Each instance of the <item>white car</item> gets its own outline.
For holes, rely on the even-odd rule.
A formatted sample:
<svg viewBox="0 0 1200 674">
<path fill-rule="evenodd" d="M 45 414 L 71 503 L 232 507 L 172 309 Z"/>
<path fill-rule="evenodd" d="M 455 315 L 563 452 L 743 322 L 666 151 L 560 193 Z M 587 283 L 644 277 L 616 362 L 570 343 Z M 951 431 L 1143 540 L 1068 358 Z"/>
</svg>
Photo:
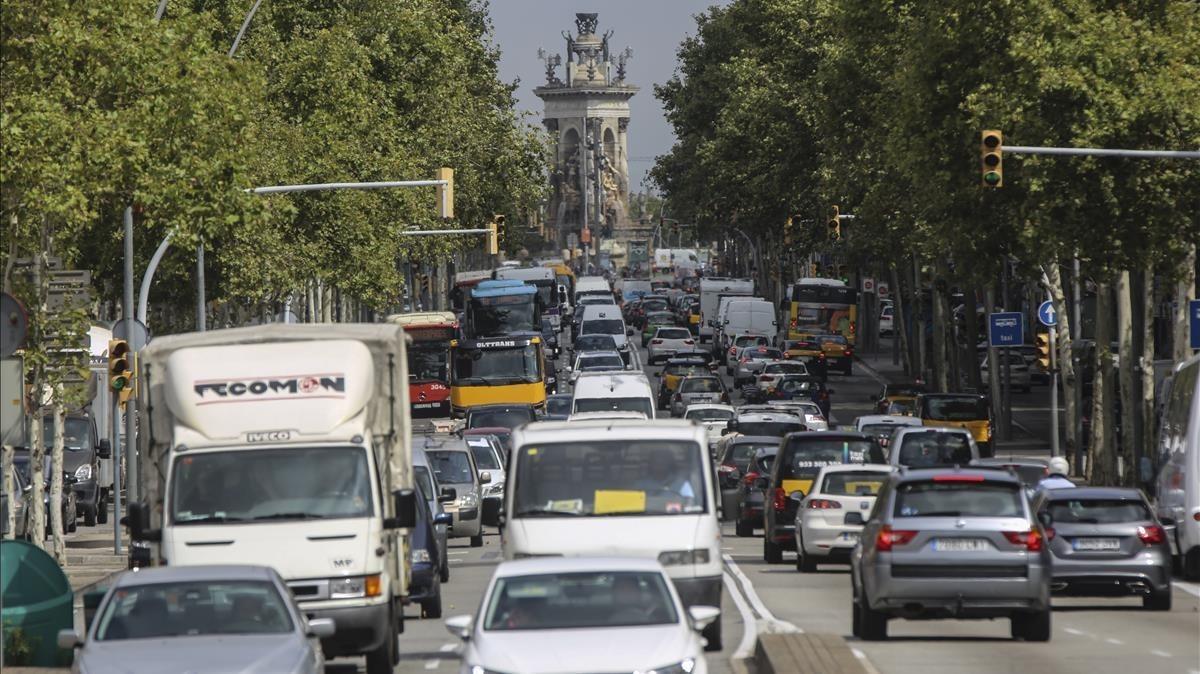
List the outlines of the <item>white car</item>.
<svg viewBox="0 0 1200 674">
<path fill-rule="evenodd" d="M 762 335 L 736 335 L 731 340 L 722 355 L 725 365 L 726 375 L 734 375 L 734 368 L 737 362 L 738 351 L 743 347 L 752 346 L 770 346 L 770 339 Z"/>
<path fill-rule="evenodd" d="M 890 335 L 894 333 L 894 309 L 890 304 L 881 308 L 879 319 L 879 336 Z"/>
<path fill-rule="evenodd" d="M 663 566 L 653 559 L 566 557 L 542 557 L 500 563 L 493 575 L 476 616 L 460 615 L 444 621 L 448 630 L 463 641 L 461 672 L 520 672 L 524 674 L 545 674 L 565 672 L 669 672 L 704 674 L 707 670 L 700 631 L 720 616 L 717 607 L 695 605 L 686 610 Z"/>
<path fill-rule="evenodd" d="M 770 391 L 784 374 L 809 375 L 807 367 L 804 363 L 798 361 L 782 360 L 770 362 L 764 365 L 755 380 L 757 387 L 763 391 Z"/>
<path fill-rule="evenodd" d="M 801 572 L 816 572 L 818 563 L 848 563 L 851 551 L 857 543 L 864 523 L 875 503 L 876 495 L 893 470 L 892 466 L 871 464 L 861 465 L 842 465 L 823 466 L 814 480 L 812 490 L 803 496 L 797 510 L 794 533 L 797 549 L 797 570 Z"/>
<path fill-rule="evenodd" d="M 1032 384 L 1032 377 L 1028 363 L 1022 355 L 1010 352 L 1006 349 L 998 349 L 997 361 L 1000 381 L 1003 382 L 1005 367 L 1004 359 L 1007 355 L 1009 365 L 1012 389 L 1026 393 L 1030 392 Z M 981 360 L 980 368 L 981 376 L 986 385 L 989 377 L 989 363 L 986 357 Z"/>
<path fill-rule="evenodd" d="M 566 420 L 573 422 L 595 420 L 619 421 L 621 420 L 644 421 L 648 418 L 645 413 L 634 411 L 611 410 L 607 411 L 579 412 L 570 415 Z"/>
<path fill-rule="evenodd" d="M 817 403 L 805 400 L 788 400 L 786 401 L 772 401 L 768 403 L 769 407 L 793 413 L 802 418 L 809 431 L 829 431 L 829 422 L 822 412 L 820 407 Z"/>
<path fill-rule="evenodd" d="M 647 344 L 647 363 L 652 365 L 672 356 L 679 351 L 693 350 L 696 341 L 687 327 L 659 327 Z"/>
<path fill-rule="evenodd" d="M 923 427 L 923 422 L 919 419 L 911 416 L 893 415 L 865 415 L 856 418 L 854 427 L 855 431 L 875 436 L 881 447 L 886 451 L 896 430 L 906 427 Z"/>
<path fill-rule="evenodd" d="M 683 418 L 700 424 L 705 427 L 710 447 L 718 441 L 725 435 L 728 422 L 736 416 L 736 410 L 731 405 L 708 403 L 690 404 L 684 411 Z"/>
</svg>

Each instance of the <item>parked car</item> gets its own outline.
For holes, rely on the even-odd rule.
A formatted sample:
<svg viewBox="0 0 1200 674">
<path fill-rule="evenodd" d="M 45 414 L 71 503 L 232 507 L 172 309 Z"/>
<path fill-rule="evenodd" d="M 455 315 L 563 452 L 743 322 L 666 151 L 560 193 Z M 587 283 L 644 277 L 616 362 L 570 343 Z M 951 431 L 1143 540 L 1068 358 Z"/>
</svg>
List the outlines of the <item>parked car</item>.
<svg viewBox="0 0 1200 674">
<path fill-rule="evenodd" d="M 1010 618 L 1012 637 L 1032 641 L 1049 641 L 1051 634 L 1050 582 L 1053 565 L 1043 531 L 1016 477 L 1003 471 L 970 469 L 917 469 L 894 473 L 880 492 L 851 557 L 852 634 L 866 640 L 886 639 L 889 618 L 900 617 L 974 619 Z"/>
<path fill-rule="evenodd" d="M 1019 353 L 1008 353 L 1006 349 L 997 349 L 998 353 L 997 359 L 1001 381 L 1003 381 L 1006 358 L 1008 364 L 1008 368 L 1011 378 L 1011 389 L 1025 393 L 1030 392 L 1032 384 L 1031 370 L 1027 361 Z M 989 377 L 989 360 L 985 357 L 981 362 L 980 367 L 981 376 L 986 382 Z"/>
<path fill-rule="evenodd" d="M 800 495 L 795 522 L 795 544 L 797 552 L 797 570 L 801 572 L 815 572 L 818 564 L 827 562 L 848 563 L 851 551 L 857 545 L 865 516 L 874 505 L 876 495 L 892 471 L 891 465 L 839 465 L 823 467 L 813 481 L 811 490 Z"/>
<path fill-rule="evenodd" d="M 76 509 L 86 527 L 107 521 L 108 497 L 107 491 L 101 488 L 98 482 L 101 459 L 111 458 L 111 448 L 108 439 L 99 439 L 94 420 L 88 413 L 76 412 L 65 415 L 63 427 L 63 471 L 75 478 L 69 487 L 75 494 Z M 52 417 L 48 416 L 43 419 L 43 445 L 49 450 L 54 440 L 54 430 Z"/>
<path fill-rule="evenodd" d="M 63 487 L 59 504 L 63 531 L 68 533 L 76 531 L 78 526 L 76 493 L 73 488 L 75 477 L 64 470 L 63 475 Z M 29 449 L 14 449 L 13 454 L 13 465 L 20 478 L 23 490 L 32 484 L 30 453 Z M 45 458 L 43 474 L 45 476 L 44 483 L 43 498 L 45 518 L 45 536 L 51 536 L 50 503 L 50 472 L 51 458 L 48 451 Z M 32 535 L 32 528 L 28 520 L 32 515 L 32 509 L 25 507 L 26 524 L 22 528 L 28 537 Z"/>
<path fill-rule="evenodd" d="M 1143 493 L 1138 489 L 1105 487 L 1079 487 L 1042 491 L 1033 506 L 1044 527 L 1053 561 L 1051 588 L 1054 594 L 1069 596 L 1140 596 L 1145 609 L 1168 612 L 1172 605 L 1171 556 L 1166 534 Z"/>
<path fill-rule="evenodd" d="M 200 674 L 224 672 L 274 672 L 304 674 L 323 672 L 325 663 L 319 639 L 332 637 L 337 629 L 333 618 L 307 618 L 297 605 L 289 589 L 276 571 L 268 567 L 244 565 L 211 566 L 186 565 L 139 569 L 123 573 L 110 584 L 84 637 L 73 629 L 61 630 L 56 637 L 59 648 L 73 650 L 75 672 L 142 672 L 185 671 Z"/>
<path fill-rule="evenodd" d="M 894 334 L 894 308 L 890 305 L 881 307 L 879 319 L 879 335 L 884 336 Z"/>
</svg>

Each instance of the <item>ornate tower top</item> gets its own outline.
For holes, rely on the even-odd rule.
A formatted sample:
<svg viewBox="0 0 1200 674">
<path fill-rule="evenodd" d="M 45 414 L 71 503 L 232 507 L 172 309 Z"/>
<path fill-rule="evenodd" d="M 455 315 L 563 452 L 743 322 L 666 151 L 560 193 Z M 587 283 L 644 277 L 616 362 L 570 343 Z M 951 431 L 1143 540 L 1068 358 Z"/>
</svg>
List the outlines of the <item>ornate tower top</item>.
<svg viewBox="0 0 1200 674">
<path fill-rule="evenodd" d="M 557 76 L 557 68 L 562 65 L 562 55 L 550 54 L 542 49 L 538 49 L 538 57 L 546 65 L 546 83 L 541 89 L 560 87 L 573 88 L 624 87 L 627 65 L 634 52 L 627 48 L 615 56 L 610 53 L 609 40 L 612 34 L 611 30 L 601 35 L 597 35 L 598 13 L 577 13 L 575 21 L 576 35 L 563 31 L 562 36 L 566 42 L 566 78 L 565 82 Z"/>
</svg>

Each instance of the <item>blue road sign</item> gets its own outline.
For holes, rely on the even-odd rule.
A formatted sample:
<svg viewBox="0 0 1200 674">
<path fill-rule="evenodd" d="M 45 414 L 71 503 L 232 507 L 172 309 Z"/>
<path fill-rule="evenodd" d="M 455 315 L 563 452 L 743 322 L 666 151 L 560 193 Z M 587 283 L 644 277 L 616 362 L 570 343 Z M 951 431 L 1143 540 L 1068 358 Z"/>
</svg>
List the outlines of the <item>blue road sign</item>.
<svg viewBox="0 0 1200 674">
<path fill-rule="evenodd" d="M 1194 350 L 1200 350 L 1200 300 L 1190 300 L 1189 305 L 1190 329 L 1190 348 Z"/>
<path fill-rule="evenodd" d="M 1052 301 L 1047 300 L 1040 305 L 1037 313 L 1039 321 L 1045 326 L 1049 327 L 1053 327 L 1057 325 L 1057 314 Z"/>
<path fill-rule="evenodd" d="M 1001 312 L 989 314 L 989 345 L 995 347 L 1011 347 L 1023 345 L 1023 314 L 1019 312 Z"/>
</svg>

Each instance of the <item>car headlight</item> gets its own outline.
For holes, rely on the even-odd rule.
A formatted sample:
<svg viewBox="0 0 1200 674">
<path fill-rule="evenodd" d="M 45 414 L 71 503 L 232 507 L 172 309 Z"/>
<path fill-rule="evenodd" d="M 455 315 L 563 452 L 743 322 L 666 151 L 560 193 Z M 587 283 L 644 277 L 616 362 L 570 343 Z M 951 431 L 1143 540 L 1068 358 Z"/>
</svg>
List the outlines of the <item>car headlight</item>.
<svg viewBox="0 0 1200 674">
<path fill-rule="evenodd" d="M 680 662 L 666 666 L 640 671 L 634 674 L 691 674 L 695 669 L 696 665 L 696 661 L 690 657 Z"/>
<path fill-rule="evenodd" d="M 468 508 L 476 506 L 478 502 L 478 494 L 474 491 L 470 491 L 459 498 L 459 506 Z"/>
<path fill-rule="evenodd" d="M 380 596 L 382 590 L 380 573 L 369 576 L 345 577 L 330 579 L 329 586 L 329 595 L 331 599 L 339 599 Z"/>
<path fill-rule="evenodd" d="M 710 554 L 708 549 L 697 549 L 693 550 L 666 551 L 659 554 L 658 560 L 663 566 L 682 565 L 707 564 L 710 560 Z"/>
<path fill-rule="evenodd" d="M 87 480 L 92 478 L 92 466 L 89 464 L 85 464 L 78 467 L 74 475 L 77 480 Z"/>
<path fill-rule="evenodd" d="M 500 481 L 487 486 L 485 490 L 485 496 L 495 496 L 502 495 L 504 491 L 504 482 Z"/>
<path fill-rule="evenodd" d="M 423 548 L 413 549 L 411 553 L 411 562 L 415 564 L 418 563 L 431 563 L 431 558 L 429 552 Z"/>
</svg>

